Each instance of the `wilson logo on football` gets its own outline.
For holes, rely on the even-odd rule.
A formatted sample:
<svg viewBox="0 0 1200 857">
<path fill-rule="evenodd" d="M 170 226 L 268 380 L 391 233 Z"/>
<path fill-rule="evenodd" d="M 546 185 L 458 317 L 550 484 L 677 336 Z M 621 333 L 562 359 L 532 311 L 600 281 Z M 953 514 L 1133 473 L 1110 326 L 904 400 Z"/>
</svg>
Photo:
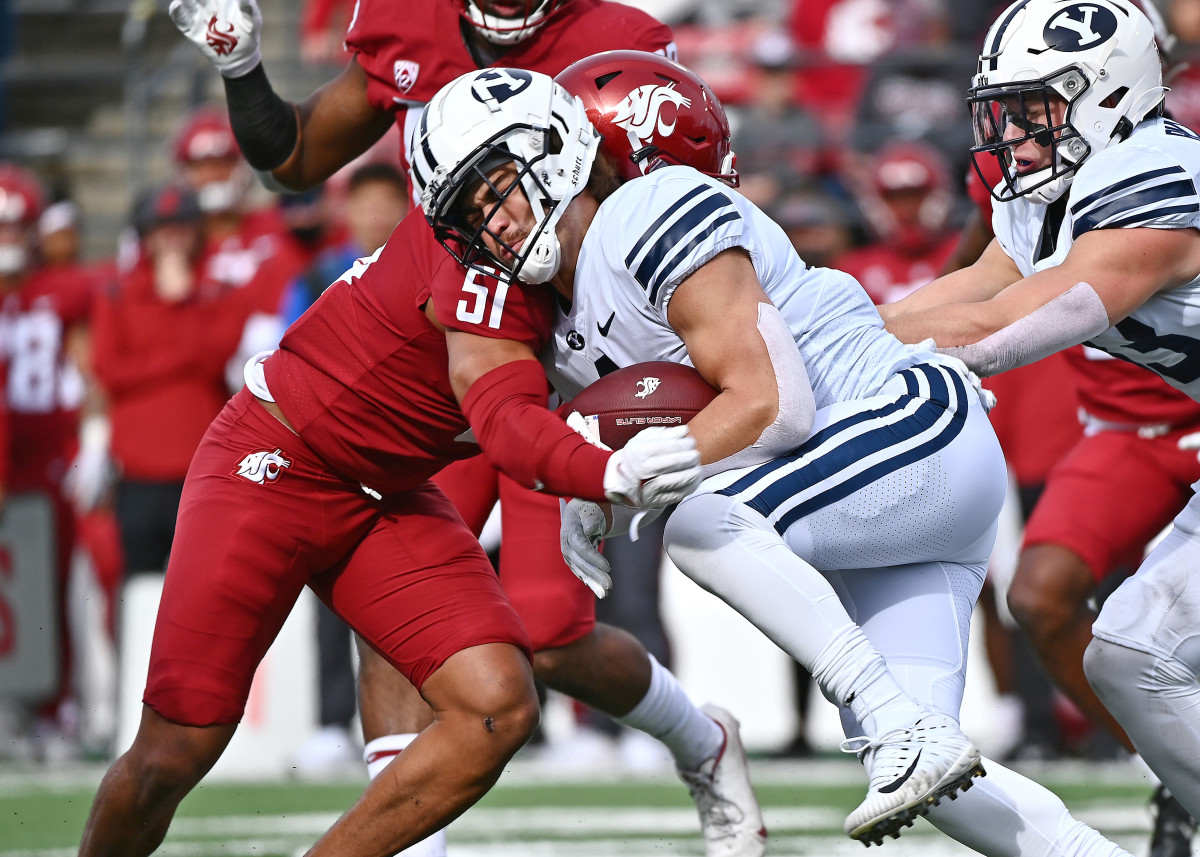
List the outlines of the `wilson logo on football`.
<svg viewBox="0 0 1200 857">
<path fill-rule="evenodd" d="M 638 382 L 638 391 L 634 396 L 638 398 L 643 399 L 655 392 L 661 383 L 659 378 L 653 377 L 647 377 Z"/>
<path fill-rule="evenodd" d="M 677 109 L 690 107 L 691 100 L 674 89 L 673 85 L 665 86 L 654 84 L 646 84 L 632 91 L 617 109 L 617 114 L 613 121 L 617 125 L 627 130 L 631 136 L 644 143 L 652 139 L 656 131 L 661 136 L 670 136 L 674 131 L 676 123 L 674 117 L 668 122 L 662 115 L 663 105 L 670 103 Z"/>
<path fill-rule="evenodd" d="M 283 457 L 281 449 L 277 449 L 272 452 L 264 451 L 253 452 L 242 459 L 235 474 L 255 483 L 262 484 L 276 481 L 279 477 L 282 470 L 291 466 L 291 462 Z"/>
<path fill-rule="evenodd" d="M 234 27 L 231 22 L 226 30 L 221 30 L 217 17 L 213 15 L 208 25 L 206 36 L 208 45 L 219 55 L 229 55 L 236 47 L 239 41 L 237 37 L 233 36 Z"/>
</svg>

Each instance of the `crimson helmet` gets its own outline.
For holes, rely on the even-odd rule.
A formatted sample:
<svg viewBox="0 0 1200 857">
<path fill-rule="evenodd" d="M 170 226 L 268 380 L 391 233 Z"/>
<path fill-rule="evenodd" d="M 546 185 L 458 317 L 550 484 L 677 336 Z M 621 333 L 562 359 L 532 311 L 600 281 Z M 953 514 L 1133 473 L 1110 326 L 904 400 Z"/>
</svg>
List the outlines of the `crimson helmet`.
<svg viewBox="0 0 1200 857">
<path fill-rule="evenodd" d="M 9 224 L 18 224 L 28 227 L 36 223 L 45 205 L 41 183 L 25 168 L 13 163 L 0 163 L 0 223 Z"/>
<path fill-rule="evenodd" d="M 953 200 L 950 168 L 942 154 L 931 145 L 917 141 L 889 143 L 876 154 L 867 172 L 867 186 L 860 196 L 861 206 L 871 228 L 883 241 L 914 252 L 930 246 L 945 234 Z M 888 204 L 888 196 L 912 193 L 914 211 L 902 211 Z"/>
<path fill-rule="evenodd" d="M 484 38 L 493 43 L 501 45 L 511 45 L 523 41 L 532 35 L 546 23 L 551 16 L 568 4 L 569 0 L 526 0 L 523 11 L 515 16 L 501 16 L 485 10 L 478 0 L 463 0 L 460 15 L 472 25 Z M 519 5 L 509 0 L 508 6 Z"/>
<path fill-rule="evenodd" d="M 687 165 L 733 186 L 738 184 L 735 157 L 730 145 L 730 126 L 722 105 L 708 85 L 692 71 L 658 53 L 625 50 L 604 52 L 576 61 L 554 79 L 564 88 L 582 100 L 589 119 L 603 137 L 601 148 L 613 159 L 623 180 L 632 179 L 663 165 Z"/>
<path fill-rule="evenodd" d="M 173 147 L 173 157 L 178 164 L 187 164 L 206 159 L 238 159 L 241 154 L 225 111 L 214 107 L 200 107 L 190 115 L 175 136 Z"/>
</svg>

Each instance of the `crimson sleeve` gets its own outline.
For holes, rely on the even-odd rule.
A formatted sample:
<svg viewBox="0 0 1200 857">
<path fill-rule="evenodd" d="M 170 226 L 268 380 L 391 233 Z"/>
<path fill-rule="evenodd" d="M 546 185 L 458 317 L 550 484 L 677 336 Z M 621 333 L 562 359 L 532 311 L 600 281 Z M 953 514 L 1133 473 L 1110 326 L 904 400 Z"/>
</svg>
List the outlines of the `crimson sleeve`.
<svg viewBox="0 0 1200 857">
<path fill-rule="evenodd" d="M 547 381 L 539 363 L 531 360 L 517 360 L 502 365 L 486 373 L 472 384 L 462 402 L 462 409 L 489 461 L 520 484 L 553 494 L 596 501 L 605 501 L 603 482 L 606 465 L 612 453 L 590 444 L 546 407 Z"/>
</svg>

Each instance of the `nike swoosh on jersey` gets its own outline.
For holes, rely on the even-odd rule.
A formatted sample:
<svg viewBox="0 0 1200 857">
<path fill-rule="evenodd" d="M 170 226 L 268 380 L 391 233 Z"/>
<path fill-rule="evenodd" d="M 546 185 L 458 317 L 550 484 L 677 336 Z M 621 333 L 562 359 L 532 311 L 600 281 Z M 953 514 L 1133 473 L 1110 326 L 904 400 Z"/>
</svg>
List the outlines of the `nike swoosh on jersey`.
<svg viewBox="0 0 1200 857">
<path fill-rule="evenodd" d="M 597 323 L 597 327 L 599 332 L 602 337 L 607 337 L 612 324 L 615 318 L 615 312 L 613 312 L 604 324 Z"/>
<path fill-rule="evenodd" d="M 879 788 L 878 791 L 882 793 L 890 793 L 895 791 L 907 781 L 912 776 L 923 750 L 918 751 L 912 762 L 904 774 L 894 781 L 886 786 Z"/>
</svg>

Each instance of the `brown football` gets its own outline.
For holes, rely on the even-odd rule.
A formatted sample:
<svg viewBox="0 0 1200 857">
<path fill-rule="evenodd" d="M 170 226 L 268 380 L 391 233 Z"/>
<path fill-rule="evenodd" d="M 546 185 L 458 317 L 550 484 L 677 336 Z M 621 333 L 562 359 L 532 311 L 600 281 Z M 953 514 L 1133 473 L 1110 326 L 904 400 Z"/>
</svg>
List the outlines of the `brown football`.
<svg viewBox="0 0 1200 857">
<path fill-rule="evenodd" d="M 711 387 L 693 367 L 667 361 L 653 361 L 632 365 L 607 374 L 584 389 L 562 409 L 563 415 L 578 411 L 606 445 L 613 449 L 619 449 L 634 435 L 646 428 L 654 426 L 670 427 L 685 424 L 716 397 L 718 391 Z"/>
</svg>

